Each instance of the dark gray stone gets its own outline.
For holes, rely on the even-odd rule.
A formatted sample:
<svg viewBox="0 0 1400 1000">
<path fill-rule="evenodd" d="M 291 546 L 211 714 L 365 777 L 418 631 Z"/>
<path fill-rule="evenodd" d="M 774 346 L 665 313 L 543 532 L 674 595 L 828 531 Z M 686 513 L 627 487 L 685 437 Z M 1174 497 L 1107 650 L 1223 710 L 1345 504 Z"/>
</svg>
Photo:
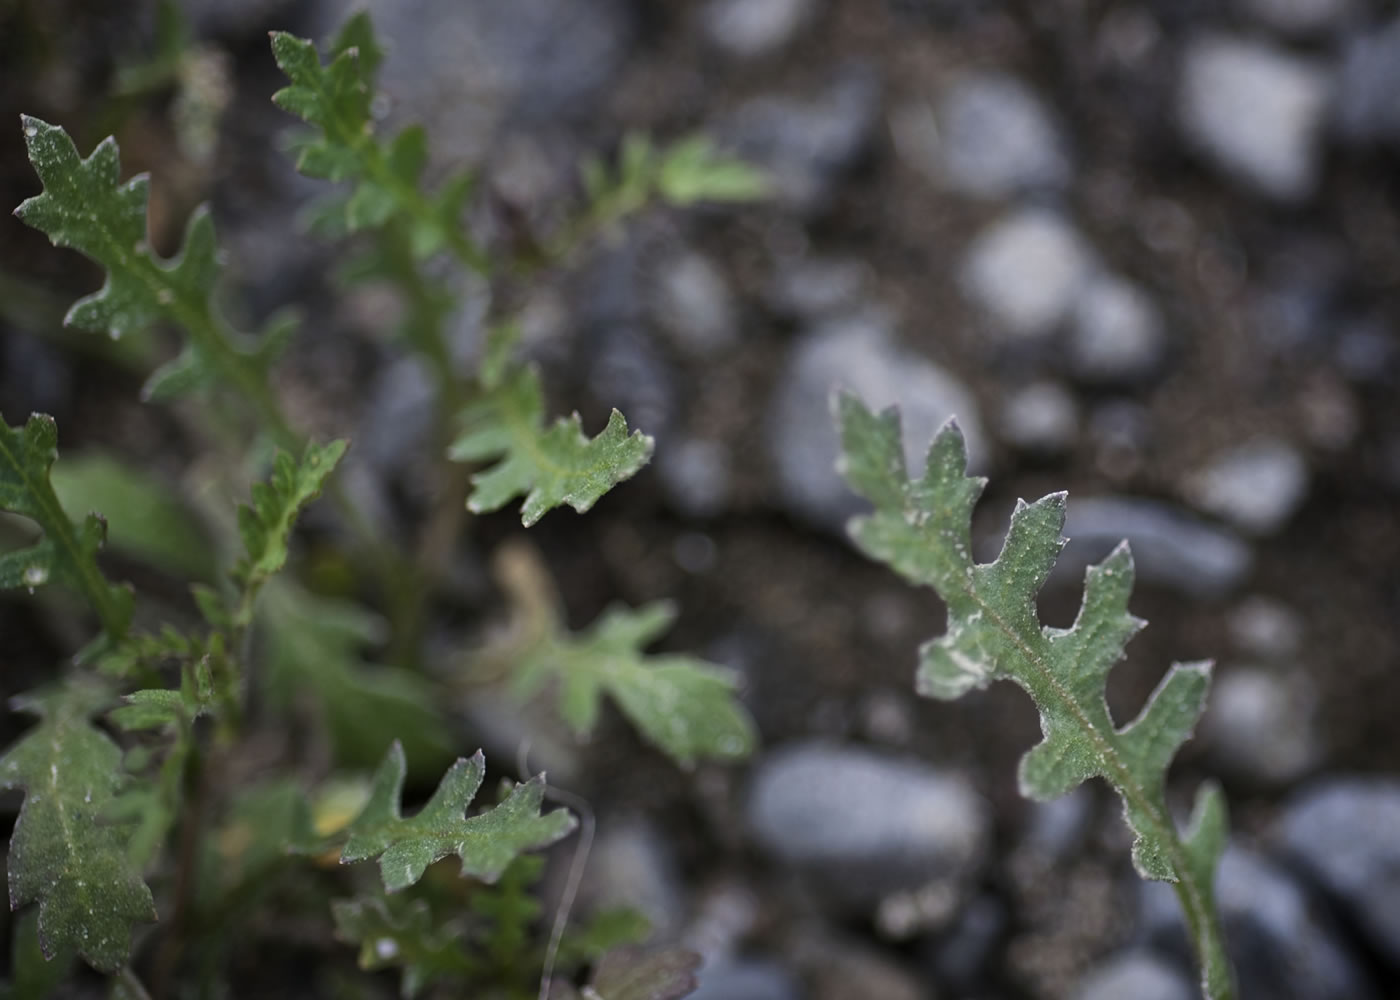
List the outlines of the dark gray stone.
<svg viewBox="0 0 1400 1000">
<path fill-rule="evenodd" d="M 976 871 L 986 855 L 990 823 L 987 806 L 964 777 L 919 763 L 854 747 L 812 742 L 781 747 L 765 756 L 755 770 L 746 805 L 748 826 L 761 847 L 777 859 L 810 873 L 817 888 L 855 906 L 871 906 L 888 894 L 948 879 L 960 881 Z"/>
<path fill-rule="evenodd" d="M 1028 191 L 1059 190 L 1068 184 L 1072 171 L 1066 140 L 1045 105 L 1027 85 L 1015 77 L 1000 73 L 973 74 L 957 81 L 941 99 L 937 110 L 938 134 L 936 164 L 920 158 L 924 170 L 940 169 L 942 177 L 956 190 L 982 197 L 1004 197 Z"/>
<path fill-rule="evenodd" d="M 1400 91 L 1400 17 L 1382 27 L 1352 38 L 1344 50 L 1340 75 L 1338 96 L 1334 106 L 1337 131 L 1344 140 L 1362 145 L 1386 142 L 1400 145 L 1400 103 L 1394 99 Z"/>
<path fill-rule="evenodd" d="M 1400 970 L 1400 780 L 1388 777 L 1333 778 L 1311 787 L 1291 802 L 1277 824 L 1276 834 L 1282 847 L 1331 895 L 1382 954 Z"/>
<path fill-rule="evenodd" d="M 754 959 L 742 959 L 719 962 L 703 967 L 699 973 L 699 989 L 689 996 L 689 1000 L 801 1000 L 804 994 L 794 976 L 782 966 L 774 962 Z"/>
</svg>

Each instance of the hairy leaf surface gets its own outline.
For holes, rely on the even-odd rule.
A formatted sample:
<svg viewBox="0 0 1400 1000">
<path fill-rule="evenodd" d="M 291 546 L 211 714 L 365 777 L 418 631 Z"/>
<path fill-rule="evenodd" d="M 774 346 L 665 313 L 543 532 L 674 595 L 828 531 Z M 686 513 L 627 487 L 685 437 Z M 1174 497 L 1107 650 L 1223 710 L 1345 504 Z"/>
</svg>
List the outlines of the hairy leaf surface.
<svg viewBox="0 0 1400 1000">
<path fill-rule="evenodd" d="M 606 492 L 641 469 L 651 457 L 654 439 L 640 432 L 629 433 L 625 417 L 614 409 L 604 430 L 594 438 L 585 437 L 578 414 L 546 426 L 543 396 L 537 371 L 529 367 L 517 367 L 502 373 L 498 382 L 486 385 L 485 397 L 462 412 L 462 432 L 448 452 L 453 460 L 467 462 L 497 461 L 495 465 L 474 475 L 467 507 L 477 513 L 496 511 L 516 497 L 525 496 L 520 515 L 525 526 L 533 525 L 550 509 L 566 504 L 582 514 Z"/>
<path fill-rule="evenodd" d="M 428 803 L 410 819 L 402 817 L 400 803 L 406 767 L 402 746 L 395 742 L 375 775 L 369 802 L 349 827 L 349 839 L 341 855 L 342 864 L 378 857 L 385 888 L 392 893 L 415 883 L 430 864 L 454 854 L 461 860 L 461 872 L 489 882 L 496 880 L 515 857 L 525 851 L 549 846 L 569 833 L 576 826 L 574 816 L 562 809 L 540 814 L 545 789 L 542 775 L 516 786 L 502 803 L 469 818 L 464 815 L 484 780 L 485 756 L 479 751 L 471 759 L 459 759 L 446 774 Z"/>
<path fill-rule="evenodd" d="M 11 428 L 0 419 L 0 509 L 32 519 L 43 530 L 43 537 L 31 547 L 0 554 L 0 588 L 34 587 L 58 580 L 83 595 L 97 614 L 110 639 L 119 639 L 126 631 L 133 611 L 133 597 L 129 587 L 108 583 L 97 565 L 97 555 L 106 538 L 106 522 L 97 514 L 88 514 L 81 523 L 69 519 L 50 483 L 50 472 L 57 457 L 57 429 L 52 417 L 36 414 L 21 428 Z"/>
<path fill-rule="evenodd" d="M 21 788 L 26 796 L 10 842 L 8 872 L 11 908 L 39 902 L 38 935 L 44 953 L 49 959 L 65 951 L 74 952 L 100 971 L 114 972 L 127 962 L 132 925 L 156 919 L 152 894 L 126 856 L 131 826 L 113 822 L 107 813 L 122 780 L 121 749 L 88 720 L 105 706 L 108 696 L 100 688 L 72 685 L 64 688 L 14 698 L 14 709 L 39 716 L 40 722 L 0 758 L 0 789 Z"/>
<path fill-rule="evenodd" d="M 1088 572 L 1080 615 L 1068 630 L 1040 626 L 1035 600 L 1063 545 L 1065 493 L 1052 494 L 1030 504 L 1018 500 L 1000 556 L 992 563 L 977 564 L 971 554 L 971 515 L 986 480 L 967 477 L 964 438 L 954 422 L 944 426 L 931 444 L 922 476 L 912 481 L 906 471 L 897 410 L 875 415 L 853 396 L 842 393 L 834 404 L 842 439 L 841 471 L 852 487 L 874 505 L 874 513 L 852 520 L 850 532 L 863 551 L 915 583 L 932 587 L 948 606 L 947 634 L 923 645 L 916 687 L 926 696 L 949 700 L 999 679 L 1013 680 L 1030 694 L 1040 711 L 1044 739 L 1021 759 L 1019 775 L 1022 794 L 1038 799 L 1056 798 L 1090 777 L 1104 777 L 1119 793 L 1135 839 L 1132 858 L 1142 877 L 1175 882 L 1196 939 L 1209 997 L 1226 997 L 1233 989 L 1212 899 L 1214 868 L 1226 840 L 1223 797 L 1214 785 L 1199 790 L 1194 818 L 1184 834 L 1178 831 L 1165 800 L 1165 770 L 1202 713 L 1211 668 L 1207 662 L 1173 665 L 1135 720 L 1119 728 L 1112 722 L 1104 696 L 1108 673 L 1123 654 L 1125 643 L 1145 624 L 1127 611 L 1134 566 L 1126 542 Z"/>
</svg>

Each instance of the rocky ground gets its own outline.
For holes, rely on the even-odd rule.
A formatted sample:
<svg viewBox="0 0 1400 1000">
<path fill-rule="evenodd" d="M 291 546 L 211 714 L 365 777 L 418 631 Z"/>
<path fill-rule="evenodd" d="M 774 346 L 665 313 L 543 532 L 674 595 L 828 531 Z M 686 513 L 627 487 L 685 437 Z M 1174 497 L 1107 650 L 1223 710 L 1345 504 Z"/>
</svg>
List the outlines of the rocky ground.
<svg viewBox="0 0 1400 1000">
<path fill-rule="evenodd" d="M 1152 622 L 1109 687 L 1118 716 L 1130 716 L 1170 660 L 1218 659 L 1210 714 L 1172 774 L 1181 803 L 1206 773 L 1225 780 L 1235 828 L 1219 887 L 1246 1000 L 1364 1000 L 1400 996 L 1400 533 L 1400 15 L 1383 0 L 1008 0 L 373 0 L 367 5 L 392 46 L 383 76 L 390 118 L 425 121 L 441 163 L 478 162 L 493 194 L 528 214 L 571 195 L 580 156 L 610 149 L 630 127 L 668 138 L 697 128 L 773 172 L 777 196 L 758 208 L 651 213 L 565 271 L 520 292 L 528 347 L 544 364 L 559 405 L 595 421 L 613 405 L 658 439 L 655 464 L 581 520 L 556 514 L 534 531 L 578 624 L 612 600 L 678 599 L 683 615 L 670 642 L 740 669 L 765 745 L 750 766 L 678 778 L 619 727 L 580 755 L 560 750 L 550 775 L 588 794 L 603 821 L 586 897 L 630 901 L 707 956 L 701 1000 L 972 998 L 1184 999 L 1196 995 L 1170 889 L 1136 882 L 1117 805 L 1097 786 L 1040 807 L 1017 798 L 1014 761 L 1037 736 L 1036 716 L 1019 691 L 997 688 L 946 706 L 914 697 L 914 647 L 942 629 L 938 603 L 858 557 L 841 535 L 854 501 L 835 474 L 827 393 L 842 382 L 873 403 L 901 403 L 911 455 L 952 412 L 967 432 L 975 468 L 993 479 L 978 528 L 991 554 L 1014 498 L 1069 488 L 1071 546 L 1041 601 L 1048 622 L 1068 623 L 1083 566 L 1128 536 L 1141 572 L 1134 610 Z M 406 519 L 420 509 L 431 379 L 369 332 L 381 302 L 363 295 L 333 303 L 324 280 L 331 250 L 292 231 L 290 217 L 320 185 L 295 176 L 271 138 L 288 123 L 266 100 L 279 81 L 265 49 L 269 26 L 325 37 L 344 13 L 336 0 L 185 4 L 232 95 L 210 156 L 171 150 L 162 115 L 127 120 L 123 150 L 129 169 L 155 166 L 158 227 L 209 197 L 228 245 L 237 308 L 253 319 L 290 300 L 320 304 L 283 387 L 311 424 L 350 431 L 387 507 Z M 171 439 L 162 415 L 139 409 L 132 379 L 43 335 L 56 310 L 93 275 L 15 223 L 4 229 L 0 407 L 10 419 L 35 408 L 56 414 L 68 446 L 103 445 L 150 456 Z M 78 111 L 104 84 L 113 54 L 148 42 L 149 14 L 74 2 L 65 30 L 23 2 L 9 39 L 48 38 L 63 54 L 29 75 L 33 52 L 0 58 L 2 109 L 83 120 L 85 146 L 103 126 Z M 34 192 L 16 131 L 0 150 L 6 204 Z M 21 661 L 47 648 L 14 606 L 0 613 Z M 529 720 L 478 731 L 509 755 Z M 505 514 L 482 525 L 489 540 L 519 530 Z M 479 311 L 459 323 L 464 351 L 478 334 Z"/>
</svg>

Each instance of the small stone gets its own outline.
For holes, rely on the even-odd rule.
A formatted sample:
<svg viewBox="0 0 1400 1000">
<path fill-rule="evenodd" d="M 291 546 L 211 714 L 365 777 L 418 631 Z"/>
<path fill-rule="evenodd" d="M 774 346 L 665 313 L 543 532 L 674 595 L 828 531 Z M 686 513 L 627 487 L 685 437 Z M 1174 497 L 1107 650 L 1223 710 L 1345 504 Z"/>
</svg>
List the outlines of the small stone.
<svg viewBox="0 0 1400 1000">
<path fill-rule="evenodd" d="M 669 442 L 654 459 L 660 481 L 672 505 L 684 515 L 695 518 L 711 518 L 723 513 L 728 507 L 732 490 L 730 462 L 727 449 L 721 443 L 695 438 Z"/>
<path fill-rule="evenodd" d="M 815 0 L 711 0 L 701 11 L 701 23 L 706 36 L 717 48 L 730 55 L 741 58 L 755 58 L 773 54 L 788 44 L 811 20 L 816 9 Z"/>
<path fill-rule="evenodd" d="M 1264 856 L 1243 848 L 1229 847 L 1223 855 L 1216 874 L 1216 895 L 1231 959 L 1239 981 L 1240 996 L 1282 1000 L 1377 1000 L 1357 957 L 1351 953 L 1323 909 L 1288 872 Z M 1180 907 L 1172 886 L 1162 882 L 1140 882 L 1142 931 L 1149 942 L 1177 956 L 1183 964 L 1193 960 Z"/>
<path fill-rule="evenodd" d="M 1238 667 L 1217 675 L 1201 726 L 1201 738 L 1217 768 L 1264 785 L 1280 785 L 1295 781 L 1317 765 L 1321 755 L 1315 728 L 1316 696 L 1303 678 L 1254 667 Z"/>
<path fill-rule="evenodd" d="M 1232 640 L 1242 652 L 1250 656 L 1273 660 L 1280 660 L 1295 655 L 1301 647 L 1304 631 L 1302 619 L 1296 611 L 1281 602 L 1263 595 L 1252 595 L 1241 602 L 1239 606 L 1232 610 L 1227 620 L 1227 626 Z"/>
<path fill-rule="evenodd" d="M 762 848 L 777 859 L 812 874 L 815 885 L 854 906 L 873 906 L 885 895 L 952 878 L 965 878 L 980 866 L 988 846 L 989 820 L 986 804 L 962 775 L 934 769 L 924 764 L 848 746 L 811 742 L 781 747 L 761 760 L 753 777 L 746 806 L 749 827 Z"/>
<path fill-rule="evenodd" d="M 968 251 L 960 271 L 960 282 L 965 295 L 982 311 L 1000 331 L 1016 338 L 1033 339 L 1049 335 L 1071 310 L 1093 269 L 1093 253 L 1076 230 L 1059 215 L 1045 209 L 1022 209 L 1004 217 L 978 236 Z"/>
<path fill-rule="evenodd" d="M 1175 966 L 1151 952 L 1137 950 L 1116 956 L 1101 964 L 1085 978 L 1073 995 L 1074 1000 L 1195 1000 L 1198 994 L 1188 978 Z"/>
<path fill-rule="evenodd" d="M 1245 14 L 1264 26 L 1287 36 L 1305 36 L 1329 33 L 1342 26 L 1357 13 L 1357 4 L 1352 0 L 1235 0 L 1235 4 Z"/>
<path fill-rule="evenodd" d="M 954 189 L 980 197 L 1004 197 L 1028 191 L 1063 189 L 1073 173 L 1064 136 L 1039 97 L 1019 79 L 1002 73 L 982 73 L 962 78 L 943 96 L 937 111 L 939 160 L 943 177 Z"/>
<path fill-rule="evenodd" d="M 1400 968 L 1400 834 L 1400 780 L 1388 777 L 1335 777 L 1313 786 L 1288 804 L 1275 829 L 1282 847 L 1340 906 L 1379 952 Z"/>
<path fill-rule="evenodd" d="M 875 136 L 880 112 L 880 81 L 872 69 L 859 65 L 850 65 L 838 70 L 833 81 L 814 97 L 763 96 L 749 100 L 719 124 L 716 132 L 730 143 L 738 154 L 766 169 L 772 178 L 775 200 L 802 214 L 816 215 L 828 209 L 839 182 L 865 157 Z"/>
<path fill-rule="evenodd" d="M 911 472 L 922 469 L 925 452 L 939 426 L 955 414 L 967 440 L 971 467 L 984 469 L 988 454 L 975 396 L 949 372 L 896 346 L 887 317 L 871 309 L 827 322 L 798 341 L 778 381 L 767 427 L 770 452 L 783 501 L 795 514 L 844 534 L 845 520 L 864 506 L 836 471 L 839 442 L 830 411 L 832 392 L 839 387 L 851 390 L 873 409 L 900 404 L 906 454 Z"/>
<path fill-rule="evenodd" d="M 863 945 L 834 938 L 818 932 L 803 937 L 792 947 L 795 963 L 812 990 L 812 1000 L 933 1000 L 928 987 L 893 958 Z"/>
<path fill-rule="evenodd" d="M 1105 556 L 1121 538 L 1130 540 L 1139 581 L 1167 586 L 1193 598 L 1214 599 L 1230 592 L 1245 580 L 1253 564 L 1251 548 L 1233 533 L 1206 523 L 1167 503 L 1132 497 L 1110 496 L 1071 499 L 1063 532 L 1070 540 L 1052 575 L 1052 580 L 1082 586 L 1084 566 Z"/>
<path fill-rule="evenodd" d="M 793 975 L 777 963 L 752 959 L 743 959 L 707 965 L 699 972 L 699 988 L 689 995 L 689 1000 L 801 1000 L 804 995 Z"/>
<path fill-rule="evenodd" d="M 691 251 L 666 261 L 657 275 L 651 298 L 651 311 L 660 327 L 677 347 L 692 357 L 708 358 L 733 347 L 738 339 L 738 326 L 732 292 L 723 272 L 705 255 Z"/>
<path fill-rule="evenodd" d="M 1079 416 L 1074 397 L 1058 383 L 1038 382 L 1012 391 L 1004 403 L 1001 413 L 1001 429 L 1003 438 L 1010 444 L 1023 451 L 1044 455 L 1060 454 L 1073 448 L 1078 432 Z"/>
<path fill-rule="evenodd" d="M 1380 28 L 1357 36 L 1348 42 L 1343 55 L 1338 98 L 1334 104 L 1337 130 L 1343 139 L 1358 145 L 1367 145 L 1384 142 L 1400 145 L 1400 103 L 1394 99 L 1400 91 L 1400 17 Z"/>
<path fill-rule="evenodd" d="M 869 265 L 851 258 L 803 257 L 779 270 L 766 297 L 772 311 L 786 317 L 812 322 L 842 311 L 859 303 L 870 282 Z"/>
<path fill-rule="evenodd" d="M 1306 460 L 1300 452 L 1284 440 L 1262 437 L 1216 457 L 1188 485 L 1187 492 L 1197 507 L 1227 519 L 1242 530 L 1256 536 L 1276 534 L 1300 507 L 1306 495 L 1309 475 Z"/>
<path fill-rule="evenodd" d="M 1283 201 L 1301 201 L 1311 195 L 1318 181 L 1320 160 L 1320 133 L 1330 97 L 1331 81 L 1327 73 L 1313 62 L 1259 42 L 1216 36 L 1196 39 L 1185 52 L 1178 99 L 1178 111 L 1184 135 L 1214 166 L 1265 195 Z"/>
<path fill-rule="evenodd" d="M 625 906 L 635 909 L 647 918 L 654 939 L 668 939 L 678 931 L 689 906 L 669 845 L 650 823 L 639 816 L 601 824 L 580 891 L 581 898 L 594 908 Z"/>
<path fill-rule="evenodd" d="M 1076 303 L 1072 319 L 1069 349 L 1070 368 L 1078 377 L 1091 382 L 1130 381 L 1154 374 L 1165 352 L 1165 328 L 1160 314 L 1152 301 L 1140 287 L 1118 276 L 1100 275 L 1089 282 Z"/>
</svg>

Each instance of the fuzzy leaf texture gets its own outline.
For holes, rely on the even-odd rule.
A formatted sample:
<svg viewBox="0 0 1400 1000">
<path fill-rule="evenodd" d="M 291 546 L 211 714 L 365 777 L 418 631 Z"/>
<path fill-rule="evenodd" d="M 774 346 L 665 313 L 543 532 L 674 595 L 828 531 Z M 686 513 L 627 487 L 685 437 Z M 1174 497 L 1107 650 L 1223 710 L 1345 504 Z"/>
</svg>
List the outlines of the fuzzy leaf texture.
<svg viewBox="0 0 1400 1000">
<path fill-rule="evenodd" d="M 233 578 L 246 595 L 235 618 L 235 624 L 246 625 L 251 621 L 253 599 L 263 584 L 285 565 L 290 535 L 300 513 L 320 492 L 346 450 L 347 442 L 339 439 L 323 446 L 308 445 L 299 463 L 285 452 L 277 452 L 271 479 L 266 483 L 253 484 L 251 505 L 239 506 L 238 524 L 245 551 L 233 569 Z"/>
<path fill-rule="evenodd" d="M 564 809 L 541 814 L 544 789 L 543 775 L 516 786 L 502 803 L 467 819 L 465 813 L 484 779 L 485 761 L 480 751 L 470 759 L 459 759 L 446 774 L 428 803 L 412 818 L 403 818 L 399 809 L 406 765 L 401 745 L 395 741 L 375 775 L 370 799 L 348 829 L 349 838 L 339 860 L 344 864 L 378 857 L 384 887 L 392 893 L 416 883 L 429 865 L 452 854 L 460 858 L 462 874 L 493 883 L 516 856 L 525 851 L 546 847 L 567 835 L 575 827 L 575 818 Z"/>
<path fill-rule="evenodd" d="M 110 639 L 119 639 L 126 631 L 133 611 L 133 596 L 129 587 L 109 583 L 98 568 L 97 555 L 106 540 L 106 522 L 98 515 L 89 513 L 80 523 L 69 519 L 50 483 L 50 472 L 57 458 L 57 429 L 52 417 L 36 414 L 21 428 L 12 428 L 0 420 L 0 509 L 32 519 L 43 531 L 43 537 L 32 546 L 0 555 L 0 588 L 25 587 L 31 589 L 49 582 L 61 582 L 82 594 L 93 608 Z"/>
<path fill-rule="evenodd" d="M 475 268 L 485 267 L 478 250 L 470 243 L 459 224 L 463 206 L 471 187 L 467 174 L 452 177 L 435 196 L 422 191 L 421 178 L 428 159 L 426 135 L 420 126 L 408 126 L 385 145 L 376 140 L 371 105 L 383 51 L 376 40 L 368 14 L 362 11 L 351 17 L 332 44 L 330 63 L 323 64 L 313 42 L 280 31 L 272 34 L 272 50 L 276 62 L 291 84 L 273 95 L 274 104 L 313 126 L 313 131 L 297 142 L 297 170 L 309 176 L 353 183 L 350 195 L 333 203 L 334 218 L 324 220 L 350 232 L 378 228 L 396 217 L 405 221 L 413 256 L 422 259 L 446 247 Z"/>
<path fill-rule="evenodd" d="M 474 475 L 467 508 L 476 513 L 496 511 L 516 497 L 524 496 L 520 517 L 525 526 L 533 525 L 548 511 L 564 504 L 585 513 L 612 487 L 636 474 L 650 459 L 654 439 L 638 431 L 629 434 L 626 419 L 614 408 L 605 429 L 593 439 L 585 436 L 578 414 L 546 426 L 543 395 L 537 371 L 522 365 L 503 372 L 498 381 L 485 384 L 483 397 L 461 414 L 462 432 L 448 452 L 454 461 L 473 462 L 497 461 L 493 466 Z"/>
<path fill-rule="evenodd" d="M 142 174 L 121 185 L 118 145 L 110 136 L 84 160 L 65 131 L 31 116 L 21 117 L 30 160 L 44 185 L 44 192 L 21 203 L 14 215 L 49 236 L 54 245 L 76 249 L 103 267 L 107 278 L 99 291 L 76 302 L 65 317 L 65 324 L 119 338 L 163 320 L 184 328 L 191 338 L 180 355 L 152 375 L 142 391 L 146 399 L 164 399 L 203 389 L 226 380 L 255 398 L 265 393 L 266 371 L 285 345 L 296 323 L 285 313 L 273 318 L 256 346 L 230 328 L 212 304 L 220 269 L 213 224 L 207 207 L 199 207 L 189 219 L 182 251 L 170 261 L 161 260 L 152 250 L 147 233 L 148 176 Z"/>
<path fill-rule="evenodd" d="M 1197 945 L 1208 997 L 1229 997 L 1233 989 L 1213 898 L 1213 873 L 1226 839 L 1225 805 L 1219 788 L 1207 784 L 1198 793 L 1193 817 L 1185 834 L 1178 831 L 1165 800 L 1165 770 L 1204 709 L 1210 663 L 1173 664 L 1136 719 L 1119 728 L 1112 722 L 1105 699 L 1106 680 L 1129 639 L 1145 624 L 1127 611 L 1135 570 L 1126 542 L 1088 571 L 1082 605 L 1075 623 L 1067 630 L 1040 626 L 1035 600 L 1061 549 L 1066 494 L 1051 494 L 1031 504 L 1018 501 L 1002 551 L 994 563 L 976 564 L 971 553 L 971 516 L 986 480 L 966 477 L 966 448 L 956 423 L 945 424 L 931 444 L 922 477 L 911 481 L 906 470 L 897 410 L 874 414 L 852 395 L 842 393 L 834 403 L 842 440 L 841 471 L 852 487 L 874 505 L 874 513 L 853 520 L 849 531 L 862 550 L 914 583 L 932 587 L 949 607 L 947 633 L 923 645 L 916 686 L 926 696 L 949 700 L 1001 678 L 1014 681 L 1029 693 L 1039 708 L 1044 739 L 1020 760 L 1019 781 L 1023 794 L 1041 800 L 1058 797 L 1090 777 L 1103 777 L 1117 791 L 1134 834 L 1133 861 L 1142 877 L 1175 882 Z"/>
<path fill-rule="evenodd" d="M 569 634 L 557 619 L 541 632 L 538 642 L 518 654 L 514 685 L 521 697 L 531 695 L 552 679 L 557 685 L 560 713 L 577 736 L 589 735 L 596 723 L 603 695 L 610 695 L 647 741 L 687 768 L 700 758 L 733 760 L 749 755 L 756 741 L 755 725 L 736 699 L 737 678 L 733 672 L 694 657 L 671 654 L 649 656 L 642 651 L 671 628 L 676 612 L 671 603 L 657 602 L 638 609 L 611 607 L 583 633 Z"/>
<path fill-rule="evenodd" d="M 41 721 L 0 758 L 0 789 L 22 788 L 26 795 L 10 841 L 8 866 L 9 896 L 12 910 L 34 901 L 39 903 L 38 936 L 44 955 L 49 958 L 64 952 L 76 953 L 101 972 L 116 972 L 129 958 L 131 926 L 157 919 L 152 894 L 126 856 L 130 825 L 114 823 L 106 813 L 119 788 L 122 772 L 121 749 L 88 719 L 107 704 L 106 693 L 92 687 L 74 686 L 13 699 L 14 709 L 39 716 Z"/>
</svg>

